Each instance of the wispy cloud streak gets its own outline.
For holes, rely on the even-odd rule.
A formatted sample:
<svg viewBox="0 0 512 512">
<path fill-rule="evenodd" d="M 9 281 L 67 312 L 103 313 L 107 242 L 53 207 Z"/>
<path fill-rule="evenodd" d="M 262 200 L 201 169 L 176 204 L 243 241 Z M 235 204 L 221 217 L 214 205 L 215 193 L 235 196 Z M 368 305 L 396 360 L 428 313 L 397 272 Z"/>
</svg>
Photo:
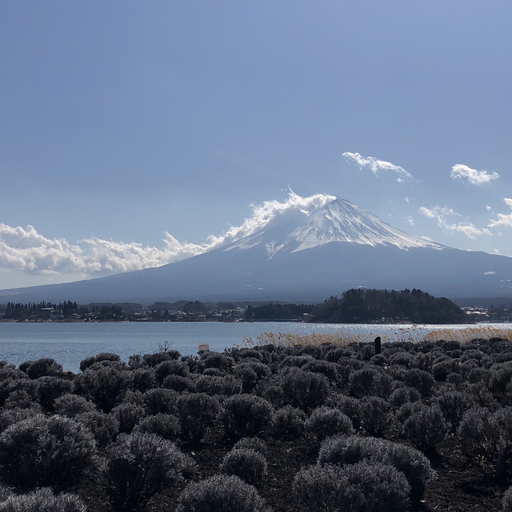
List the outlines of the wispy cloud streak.
<svg viewBox="0 0 512 512">
<path fill-rule="evenodd" d="M 477 186 L 488 183 L 499 178 L 499 174 L 495 172 L 489 173 L 486 171 L 479 171 L 462 164 L 457 164 L 452 167 L 451 175 L 450 173 L 452 179 L 467 179 L 469 183 Z"/>
<path fill-rule="evenodd" d="M 358 164 L 361 169 L 364 168 L 370 169 L 372 173 L 377 176 L 380 171 L 392 171 L 400 174 L 408 178 L 412 178 L 412 175 L 403 168 L 389 162 L 372 157 L 364 157 L 358 153 L 345 152 L 343 155 L 347 161 L 352 161 Z M 402 178 L 398 178 L 399 182 L 403 181 Z"/>
<path fill-rule="evenodd" d="M 463 217 L 450 208 L 436 206 L 430 209 L 425 207 L 420 207 L 419 212 L 426 217 L 434 219 L 437 221 L 438 226 L 447 231 L 464 233 L 468 238 L 473 239 L 483 235 L 491 235 L 491 232 L 485 228 L 478 228 L 471 223 L 465 223 L 461 222 L 457 223 L 451 223 L 447 222 L 447 218 L 452 217 Z"/>
<path fill-rule="evenodd" d="M 497 214 L 498 219 L 493 220 L 489 225 L 490 228 L 502 225 L 503 226 L 512 227 L 512 213 L 511 213 L 507 215 L 503 214 Z M 508 206 L 512 208 L 512 198 L 504 198 L 504 200 L 503 200 Z"/>
</svg>

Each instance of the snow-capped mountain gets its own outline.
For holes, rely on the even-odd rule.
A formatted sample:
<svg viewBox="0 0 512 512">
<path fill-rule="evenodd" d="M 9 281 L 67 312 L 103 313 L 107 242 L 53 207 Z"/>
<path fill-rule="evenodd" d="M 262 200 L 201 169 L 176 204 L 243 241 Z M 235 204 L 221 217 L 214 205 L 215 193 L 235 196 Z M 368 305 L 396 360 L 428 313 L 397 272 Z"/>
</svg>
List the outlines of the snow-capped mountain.
<svg viewBox="0 0 512 512">
<path fill-rule="evenodd" d="M 460 251 L 406 233 L 387 224 L 371 213 L 343 199 L 320 195 L 308 202 L 297 201 L 293 208 L 267 208 L 213 245 L 208 251 L 181 261 L 159 267 L 80 282 L 0 291 L 0 301 L 74 300 L 78 302 L 131 301 L 148 303 L 158 300 L 268 300 L 319 301 L 350 288 L 359 287 L 396 289 L 418 288 L 436 295 L 455 297 L 512 296 L 512 258 L 479 252 Z"/>
<path fill-rule="evenodd" d="M 247 249 L 263 243 L 266 248 L 270 259 L 280 250 L 287 249 L 296 252 L 335 242 L 342 242 L 374 246 L 381 245 L 391 245 L 406 250 L 411 248 L 424 247 L 442 250 L 443 246 L 424 239 L 407 234 L 387 224 L 370 212 L 343 199 L 336 198 L 324 206 L 317 208 L 311 212 L 301 211 L 302 215 L 292 220 L 282 222 L 279 218 L 274 219 L 270 226 L 265 226 L 258 231 L 230 245 L 229 249 L 236 248 Z"/>
</svg>

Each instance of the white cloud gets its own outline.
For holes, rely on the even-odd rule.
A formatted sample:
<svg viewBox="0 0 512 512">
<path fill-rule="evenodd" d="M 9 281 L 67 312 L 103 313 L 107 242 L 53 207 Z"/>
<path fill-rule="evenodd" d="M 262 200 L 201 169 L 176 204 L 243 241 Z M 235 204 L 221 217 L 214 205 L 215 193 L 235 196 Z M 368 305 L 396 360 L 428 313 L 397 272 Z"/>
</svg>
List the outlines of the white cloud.
<svg viewBox="0 0 512 512">
<path fill-rule="evenodd" d="M 450 173 L 452 179 L 466 179 L 472 184 L 478 186 L 499 178 L 499 174 L 495 172 L 489 173 L 486 171 L 479 171 L 462 164 L 457 164 L 452 167 L 451 175 Z"/>
<path fill-rule="evenodd" d="M 404 199 L 408 204 L 410 201 L 408 197 L 405 197 Z"/>
<path fill-rule="evenodd" d="M 364 157 L 357 153 L 346 152 L 342 155 L 349 161 L 353 161 L 358 164 L 360 168 L 369 168 L 373 174 L 377 175 L 381 171 L 393 171 L 403 175 L 408 178 L 412 178 L 412 175 L 400 166 L 395 165 L 389 162 L 377 159 L 373 157 Z M 398 182 L 405 181 L 401 178 L 398 178 Z"/>
<path fill-rule="evenodd" d="M 210 236 L 205 244 L 181 243 L 166 231 L 162 248 L 144 246 L 139 243 L 128 243 L 104 240 L 94 237 L 71 244 L 64 239 L 49 239 L 40 234 L 33 226 L 21 227 L 13 227 L 0 223 L 0 268 L 16 270 L 29 274 L 51 275 L 78 274 L 89 277 L 118 273 L 160 266 L 185 259 L 211 250 L 242 238 L 268 225 L 279 216 L 305 216 L 335 199 L 335 197 L 322 194 L 318 194 L 304 198 L 290 191 L 288 199 L 284 202 L 270 201 L 254 206 L 252 216 L 245 220 L 241 226 L 233 227 L 220 236 Z"/>
<path fill-rule="evenodd" d="M 497 215 L 498 219 L 496 220 L 491 221 L 489 225 L 490 228 L 501 225 L 509 227 L 512 227 L 512 213 L 507 215 L 503 214 L 499 214 Z M 504 198 L 504 200 L 503 200 L 508 206 L 512 208 L 512 198 Z"/>
<path fill-rule="evenodd" d="M 491 211 L 492 209 L 493 208 L 489 205 L 486 205 L 486 209 L 487 211 Z"/>
<path fill-rule="evenodd" d="M 410 225 L 414 226 L 414 220 L 412 216 L 410 215 L 405 219 Z"/>
<path fill-rule="evenodd" d="M 496 275 L 496 272 L 492 271 L 488 271 L 483 273 L 485 274 L 483 275 Z"/>
<path fill-rule="evenodd" d="M 461 217 L 461 215 L 455 212 L 453 209 L 444 207 L 435 206 L 434 208 L 430 209 L 421 206 L 418 212 L 428 218 L 436 219 L 438 226 L 447 231 L 458 232 L 464 233 L 469 238 L 473 239 L 482 235 L 491 235 L 491 232 L 485 228 L 481 229 L 476 227 L 471 223 L 448 223 L 446 219 L 450 217 Z"/>
</svg>

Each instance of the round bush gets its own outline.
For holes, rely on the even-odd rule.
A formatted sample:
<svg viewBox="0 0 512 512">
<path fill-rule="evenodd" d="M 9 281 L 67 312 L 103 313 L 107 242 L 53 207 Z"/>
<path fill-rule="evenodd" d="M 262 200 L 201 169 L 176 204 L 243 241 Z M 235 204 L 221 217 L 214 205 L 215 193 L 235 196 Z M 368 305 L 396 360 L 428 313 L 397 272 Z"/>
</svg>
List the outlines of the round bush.
<svg viewBox="0 0 512 512">
<path fill-rule="evenodd" d="M 224 427 L 225 434 L 229 439 L 254 436 L 259 434 L 271 426 L 274 415 L 274 410 L 271 404 L 262 398 L 252 395 L 235 395 L 226 399 L 219 415 L 219 418 Z"/>
<path fill-rule="evenodd" d="M 319 406 L 323 405 L 329 394 L 330 387 L 329 381 L 325 376 L 320 374 L 302 370 L 295 367 L 290 367 L 283 376 L 282 385 L 285 401 L 292 406 L 301 408 L 305 411 L 308 411 Z"/>
<path fill-rule="evenodd" d="M 293 407 L 289 405 L 277 410 L 274 417 L 273 432 L 274 437 L 278 439 L 295 439 L 303 433 L 306 414 L 301 410 Z"/>
<path fill-rule="evenodd" d="M 512 457 L 512 407 L 505 407 L 492 413 L 486 408 L 474 408 L 465 413 L 457 431 L 458 440 L 462 451 L 470 461 L 480 464 L 486 472 L 486 466 L 482 462 L 492 469 L 496 478 L 501 478 L 505 473 Z"/>
<path fill-rule="evenodd" d="M 56 376 L 63 372 L 63 367 L 53 359 L 49 358 L 44 358 L 35 361 L 31 361 L 24 369 L 29 378 L 33 379 L 37 379 L 44 376 Z M 20 369 L 22 367 L 20 364 Z"/>
<path fill-rule="evenodd" d="M 110 451 L 109 458 L 104 471 L 106 476 L 108 493 L 114 510 L 121 512 L 129 512 L 143 509 L 148 500 L 165 485 L 175 485 L 182 481 L 182 471 L 186 464 L 186 459 L 179 449 L 171 442 L 152 434 L 135 433 L 135 434 L 122 434 Z"/>
<path fill-rule="evenodd" d="M 140 423 L 135 427 L 135 431 L 138 432 L 152 433 L 169 440 L 175 440 L 179 437 L 181 432 L 180 423 L 176 416 L 169 414 L 158 413 L 159 414 L 142 419 Z"/>
<path fill-rule="evenodd" d="M 372 368 L 366 367 L 351 374 L 349 380 L 349 389 L 350 393 L 353 397 L 360 398 L 367 396 L 376 396 L 385 397 L 389 395 L 391 391 L 391 386 L 392 378 L 378 370 Z"/>
<path fill-rule="evenodd" d="M 375 463 L 360 462 L 360 463 L 344 467 L 329 465 L 324 467 L 316 466 L 301 470 L 296 476 L 293 483 L 293 492 L 298 502 L 298 509 L 302 512 L 315 512 L 319 511 L 332 512 L 406 512 L 409 507 L 410 486 L 404 474 L 392 466 Z"/>
<path fill-rule="evenodd" d="M 196 393 L 192 394 L 183 394 L 179 396 L 176 405 L 181 428 L 181 433 L 183 440 L 198 443 L 201 441 L 209 427 L 213 426 L 220 408 L 218 398 L 210 396 L 204 393 Z"/>
<path fill-rule="evenodd" d="M 421 398 L 421 393 L 416 389 L 411 387 L 405 386 L 397 389 L 390 395 L 389 400 L 390 404 L 395 407 L 400 407 L 406 403 L 419 401 Z"/>
<path fill-rule="evenodd" d="M 407 437 L 415 447 L 426 453 L 432 454 L 436 452 L 437 445 L 445 439 L 449 426 L 446 422 L 442 413 L 439 407 L 428 407 L 423 405 L 411 414 L 411 415 L 404 423 L 404 431 Z"/>
<path fill-rule="evenodd" d="M 338 437 L 326 439 L 321 446 L 318 461 L 319 465 L 334 464 L 341 466 L 353 464 L 363 461 L 367 461 L 371 463 L 380 463 L 394 466 L 398 470 L 404 473 L 411 487 L 411 497 L 413 501 L 419 501 L 423 497 L 427 484 L 435 475 L 427 458 L 418 449 L 385 440 L 369 437 L 349 436 L 351 437 Z"/>
<path fill-rule="evenodd" d="M 349 417 L 337 409 L 330 408 L 322 406 L 314 410 L 305 423 L 305 429 L 316 437 L 319 442 L 329 436 L 337 434 L 342 435 L 350 435 L 354 433 L 352 422 Z"/>
<path fill-rule="evenodd" d="M 55 413 L 72 418 L 80 414 L 97 410 L 93 403 L 89 401 L 84 397 L 68 393 L 61 396 L 55 400 L 54 405 Z"/>
<path fill-rule="evenodd" d="M 226 455 L 220 467 L 220 471 L 224 474 L 237 476 L 247 483 L 252 485 L 261 483 L 267 471 L 267 465 L 265 457 L 260 453 L 251 449 L 237 449 L 235 448 Z"/>
<path fill-rule="evenodd" d="M 112 409 L 111 414 L 119 421 L 119 433 L 130 433 L 134 428 L 146 415 L 146 410 L 143 406 L 125 402 Z"/>
<path fill-rule="evenodd" d="M 7 500 L 0 504 L 0 512 L 87 512 L 86 506 L 78 496 L 71 494 L 62 494 L 55 496 L 49 488 L 42 488 L 25 495 L 12 495 Z"/>
<path fill-rule="evenodd" d="M 270 508 L 266 506 L 265 502 L 260 496 L 254 487 L 245 483 L 239 478 L 235 476 L 217 475 L 203 481 L 189 484 L 181 494 L 176 512 L 271 512 Z"/>
<path fill-rule="evenodd" d="M 110 443 L 119 432 L 119 421 L 113 414 L 106 414 L 96 410 L 80 414 L 75 417 L 75 420 L 83 425 L 90 430 L 93 434 L 98 446 L 103 447 Z"/>
<path fill-rule="evenodd" d="M 246 437 L 239 440 L 233 447 L 233 449 L 248 449 L 253 450 L 257 452 L 266 457 L 268 453 L 268 447 L 264 440 L 260 438 L 256 437 Z"/>
<path fill-rule="evenodd" d="M 0 436 L 0 474 L 5 481 L 24 487 L 32 488 L 44 486 L 63 488 L 79 481 L 83 473 L 94 464 L 96 456 L 96 444 L 91 432 L 80 424 L 68 418 L 56 415 L 48 418 L 41 415 L 35 415 L 33 417 L 14 424 L 7 428 Z"/>
</svg>

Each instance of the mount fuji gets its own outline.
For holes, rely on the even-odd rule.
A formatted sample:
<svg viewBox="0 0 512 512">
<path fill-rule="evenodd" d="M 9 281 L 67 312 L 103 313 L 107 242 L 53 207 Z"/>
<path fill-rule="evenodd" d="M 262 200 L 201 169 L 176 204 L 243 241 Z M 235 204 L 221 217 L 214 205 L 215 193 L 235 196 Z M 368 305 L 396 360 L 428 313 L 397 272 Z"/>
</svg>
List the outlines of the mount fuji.
<svg viewBox="0 0 512 512">
<path fill-rule="evenodd" d="M 0 291 L 0 301 L 30 302 L 71 300 L 79 303 L 100 302 L 139 302 L 172 301 L 181 299 L 210 301 L 275 300 L 319 302 L 332 295 L 338 295 L 350 288 L 360 287 L 384 289 L 417 288 L 437 296 L 462 297 L 489 297 L 512 296 L 512 258 L 480 252 L 462 251 L 408 234 L 387 224 L 371 213 L 343 199 L 320 195 L 321 200 L 289 208 L 278 209 L 252 223 L 247 221 L 245 226 L 225 237 L 201 254 L 164 266 L 71 283 L 5 290 Z"/>
</svg>

